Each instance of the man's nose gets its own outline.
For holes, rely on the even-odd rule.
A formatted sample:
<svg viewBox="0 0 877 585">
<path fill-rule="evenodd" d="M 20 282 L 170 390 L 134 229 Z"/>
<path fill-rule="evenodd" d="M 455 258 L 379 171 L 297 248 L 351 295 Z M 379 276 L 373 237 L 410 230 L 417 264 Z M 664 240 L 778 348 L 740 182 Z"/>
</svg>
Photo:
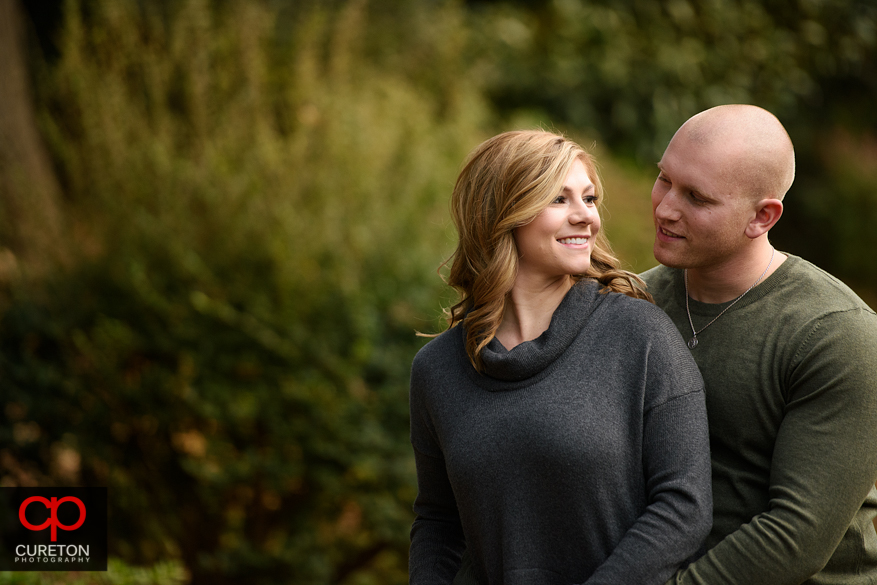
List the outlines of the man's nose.
<svg viewBox="0 0 877 585">
<path fill-rule="evenodd" d="M 663 194 L 655 208 L 654 213 L 656 218 L 671 221 L 677 221 L 680 217 L 676 204 L 676 196 L 672 189 Z"/>
</svg>

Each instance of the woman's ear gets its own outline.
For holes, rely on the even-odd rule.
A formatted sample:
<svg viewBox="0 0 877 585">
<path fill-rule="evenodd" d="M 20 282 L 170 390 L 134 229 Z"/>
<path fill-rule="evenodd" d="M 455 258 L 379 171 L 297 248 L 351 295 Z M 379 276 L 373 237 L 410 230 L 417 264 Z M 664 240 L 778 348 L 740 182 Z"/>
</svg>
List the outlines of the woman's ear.
<svg viewBox="0 0 877 585">
<path fill-rule="evenodd" d="M 765 199 L 760 201 L 756 205 L 754 215 L 748 224 L 745 231 L 746 236 L 751 239 L 755 239 L 768 232 L 776 223 L 781 217 L 783 210 L 783 205 L 781 201 L 777 199 Z"/>
</svg>

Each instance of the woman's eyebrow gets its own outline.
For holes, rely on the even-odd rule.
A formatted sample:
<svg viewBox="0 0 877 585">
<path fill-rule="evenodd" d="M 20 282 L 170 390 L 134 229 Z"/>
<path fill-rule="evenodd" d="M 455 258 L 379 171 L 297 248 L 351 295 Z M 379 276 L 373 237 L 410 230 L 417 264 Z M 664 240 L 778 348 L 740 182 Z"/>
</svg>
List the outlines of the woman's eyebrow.
<svg viewBox="0 0 877 585">
<path fill-rule="evenodd" d="M 584 189 L 583 193 L 587 193 L 595 190 L 595 186 L 592 182 L 589 186 Z M 564 192 L 571 192 L 572 188 L 568 186 L 564 185 L 562 188 L 563 193 Z"/>
</svg>

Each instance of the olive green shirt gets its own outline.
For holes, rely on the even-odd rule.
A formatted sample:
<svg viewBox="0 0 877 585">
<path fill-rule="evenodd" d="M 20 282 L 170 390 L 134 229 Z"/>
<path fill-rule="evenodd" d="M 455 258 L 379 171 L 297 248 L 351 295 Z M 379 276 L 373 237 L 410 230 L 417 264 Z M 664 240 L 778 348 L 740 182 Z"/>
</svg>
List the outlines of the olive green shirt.
<svg viewBox="0 0 877 585">
<path fill-rule="evenodd" d="M 840 281 L 801 258 L 790 256 L 777 270 L 698 335 L 699 344 L 691 351 L 705 379 L 713 478 L 714 524 L 707 542 L 708 552 L 667 583 L 720 585 L 843 584 L 877 584 L 877 534 L 873 523 L 877 510 L 877 362 L 877 314 Z M 660 266 L 643 273 L 657 304 L 667 312 L 687 342 L 693 334 L 686 310 L 683 271 Z M 689 300 L 694 327 L 699 331 L 731 303 L 715 305 Z"/>
</svg>

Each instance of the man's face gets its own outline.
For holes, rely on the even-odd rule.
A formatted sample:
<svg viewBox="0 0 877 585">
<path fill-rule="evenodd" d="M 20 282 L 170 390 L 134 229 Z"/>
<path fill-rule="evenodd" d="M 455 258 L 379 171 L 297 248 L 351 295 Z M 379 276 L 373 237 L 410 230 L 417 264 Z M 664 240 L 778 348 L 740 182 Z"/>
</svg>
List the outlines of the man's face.
<svg viewBox="0 0 877 585">
<path fill-rule="evenodd" d="M 749 240 L 744 232 L 750 216 L 750 206 L 745 196 L 738 194 L 732 164 L 733 154 L 727 145 L 707 145 L 695 142 L 680 131 L 671 141 L 658 166 L 660 171 L 652 190 L 653 217 L 656 231 L 653 250 L 655 258 L 664 265 L 679 268 L 711 268 L 734 260 L 735 254 Z"/>
</svg>

